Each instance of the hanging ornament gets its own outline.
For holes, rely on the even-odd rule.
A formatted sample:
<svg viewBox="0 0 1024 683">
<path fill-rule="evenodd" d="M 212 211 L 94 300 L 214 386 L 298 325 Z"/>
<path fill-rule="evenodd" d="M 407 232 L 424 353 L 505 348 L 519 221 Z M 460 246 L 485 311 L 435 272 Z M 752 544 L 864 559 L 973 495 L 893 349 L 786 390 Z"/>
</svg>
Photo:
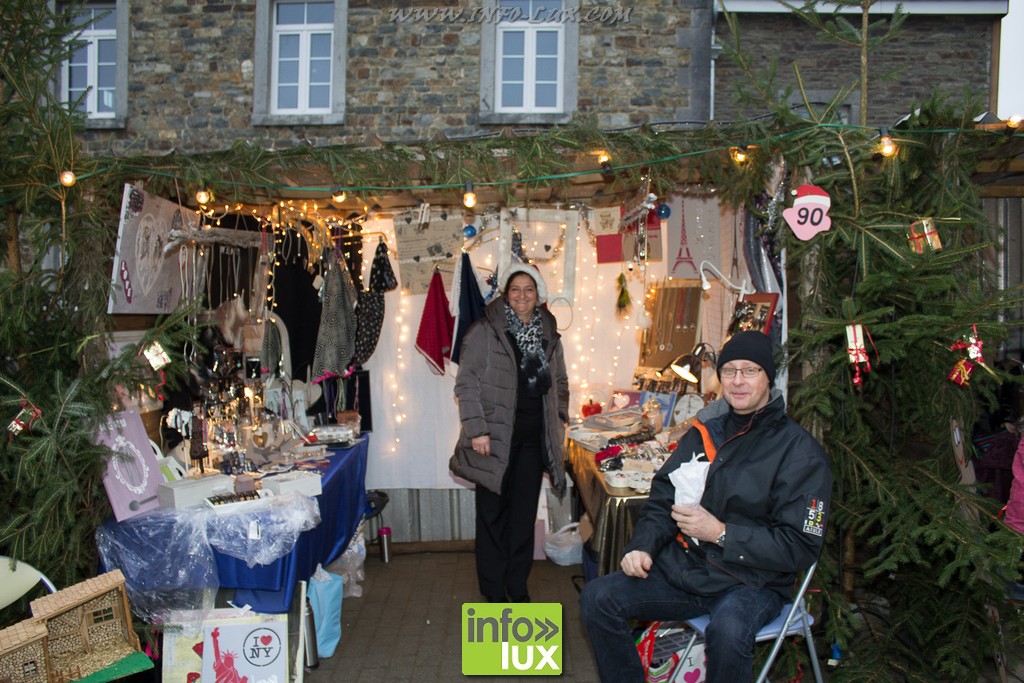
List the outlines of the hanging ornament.
<svg viewBox="0 0 1024 683">
<path fill-rule="evenodd" d="M 671 208 L 668 204 L 662 203 L 656 207 L 656 214 L 658 218 L 662 219 L 666 219 L 670 217 L 671 213 Z"/>
<path fill-rule="evenodd" d="M 424 230 L 429 226 L 430 220 L 430 203 L 424 202 L 419 205 L 419 209 L 417 218 L 417 222 L 420 230 Z M 443 216 L 441 220 L 444 220 Z"/>
<path fill-rule="evenodd" d="M 21 402 L 19 411 L 9 424 L 7 428 L 9 432 L 8 440 L 12 439 L 26 429 L 30 430 L 33 423 L 41 417 L 41 410 L 26 399 Z"/>
<path fill-rule="evenodd" d="M 858 387 L 862 385 L 864 379 L 862 375 L 862 363 L 864 373 L 871 372 L 870 358 L 866 349 L 864 327 L 860 324 L 851 324 L 846 326 L 847 352 L 849 362 L 854 365 L 854 371 L 853 384 Z"/>
<path fill-rule="evenodd" d="M 140 352 L 145 357 L 154 371 L 158 373 L 160 377 L 160 381 L 154 389 L 153 394 L 158 400 L 163 401 L 164 397 L 161 391 L 162 387 L 166 385 L 167 381 L 166 372 L 162 369 L 170 363 L 170 358 L 162 346 L 158 341 L 154 341 L 147 347 Z"/>
<path fill-rule="evenodd" d="M 527 263 L 529 262 L 524 254 L 522 242 L 522 235 L 518 230 L 514 230 L 512 234 L 512 239 L 511 250 L 512 254 L 518 258 L 519 262 L 523 263 Z"/>
<path fill-rule="evenodd" d="M 616 311 L 619 316 L 623 316 L 627 315 L 631 307 L 631 300 L 628 289 L 628 283 L 625 274 L 620 273 L 617 282 L 619 290 L 616 300 Z"/>
<path fill-rule="evenodd" d="M 961 358 L 957 362 L 947 377 L 961 386 L 966 386 L 969 382 L 970 376 L 973 371 L 974 365 L 971 361 L 965 358 Z"/>
<path fill-rule="evenodd" d="M 793 206 L 783 211 L 783 216 L 787 223 L 799 239 L 807 241 L 820 232 L 830 230 L 832 220 L 827 214 L 831 204 L 831 200 L 828 194 L 822 188 L 809 184 L 805 184 L 797 188 Z"/>
<path fill-rule="evenodd" d="M 909 227 L 908 241 L 912 250 L 919 255 L 923 254 L 925 249 L 925 243 L 929 247 L 932 252 L 939 251 L 943 248 L 934 218 L 924 218 L 912 223 Z"/>
<path fill-rule="evenodd" d="M 976 325 L 972 325 L 972 334 L 966 335 L 961 339 L 956 341 L 950 346 L 950 350 L 959 350 L 967 352 L 967 357 L 959 359 L 949 375 L 950 379 L 962 386 L 967 384 L 975 366 L 980 366 L 988 371 L 995 377 L 995 373 L 985 364 L 983 356 L 983 342 L 978 335 Z"/>
<path fill-rule="evenodd" d="M 142 353 L 150 364 L 154 371 L 158 371 L 170 363 L 170 358 L 159 342 L 155 341 L 142 351 Z"/>
<path fill-rule="evenodd" d="M 478 233 L 476 226 L 470 224 L 466 224 L 463 229 L 463 234 L 466 239 L 470 239 L 476 236 Z"/>
</svg>

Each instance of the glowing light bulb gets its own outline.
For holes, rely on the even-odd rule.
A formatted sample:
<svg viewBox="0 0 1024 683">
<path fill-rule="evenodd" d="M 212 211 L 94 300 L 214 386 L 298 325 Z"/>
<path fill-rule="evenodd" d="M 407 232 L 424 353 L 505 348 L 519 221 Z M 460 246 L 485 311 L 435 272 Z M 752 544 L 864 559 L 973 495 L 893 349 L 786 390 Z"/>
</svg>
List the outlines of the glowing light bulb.
<svg viewBox="0 0 1024 683">
<path fill-rule="evenodd" d="M 59 180 L 60 184 L 66 187 L 71 187 L 75 184 L 77 180 L 76 176 L 73 171 L 65 170 L 59 174 Z"/>
<path fill-rule="evenodd" d="M 880 129 L 879 148 L 879 153 L 885 157 L 891 157 L 896 153 L 897 149 L 895 144 L 887 128 L 883 127 Z"/>
</svg>

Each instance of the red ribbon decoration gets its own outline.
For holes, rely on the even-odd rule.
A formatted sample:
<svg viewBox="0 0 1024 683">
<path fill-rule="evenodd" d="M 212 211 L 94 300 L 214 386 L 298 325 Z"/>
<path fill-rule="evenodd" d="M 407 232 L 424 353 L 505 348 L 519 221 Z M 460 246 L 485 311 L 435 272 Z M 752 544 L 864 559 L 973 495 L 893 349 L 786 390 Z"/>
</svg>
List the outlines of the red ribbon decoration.
<svg viewBox="0 0 1024 683">
<path fill-rule="evenodd" d="M 157 385 L 154 390 L 157 399 L 164 402 L 164 397 L 160 389 L 167 383 L 167 379 L 165 371 L 161 369 L 157 371 L 160 376 L 160 381 Z"/>
<path fill-rule="evenodd" d="M 25 430 L 31 431 L 31 427 L 34 422 L 41 418 L 41 410 L 27 400 L 21 402 L 19 412 L 8 426 L 8 441 L 13 440 L 13 437 Z"/>
<path fill-rule="evenodd" d="M 972 327 L 972 334 L 956 341 L 950 346 L 950 350 L 967 350 L 967 358 L 961 358 L 950 373 L 948 378 L 962 386 L 967 384 L 976 364 L 992 373 L 985 363 L 983 356 L 983 342 L 978 335 L 975 323 Z"/>
<path fill-rule="evenodd" d="M 855 369 L 855 373 L 852 381 L 855 386 L 861 386 L 863 382 L 860 363 L 864 363 L 864 373 L 871 372 L 870 358 L 866 350 L 862 346 L 862 342 L 857 339 L 857 325 L 849 325 L 852 329 L 852 339 L 853 345 L 847 349 L 848 356 L 858 359 L 853 362 Z M 869 332 L 861 326 L 874 351 L 877 359 L 878 355 L 877 349 Z"/>
<path fill-rule="evenodd" d="M 974 365 L 971 361 L 965 358 L 961 358 L 956 364 L 948 377 L 953 381 L 962 386 L 966 385 L 969 381 Z"/>
</svg>

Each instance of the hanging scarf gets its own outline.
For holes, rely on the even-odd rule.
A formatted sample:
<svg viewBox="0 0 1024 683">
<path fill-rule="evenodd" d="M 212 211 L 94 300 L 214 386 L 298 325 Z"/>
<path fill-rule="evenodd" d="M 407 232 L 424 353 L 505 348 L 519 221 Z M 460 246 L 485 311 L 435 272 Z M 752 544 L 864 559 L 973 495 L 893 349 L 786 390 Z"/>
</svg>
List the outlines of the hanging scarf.
<svg viewBox="0 0 1024 683">
<path fill-rule="evenodd" d="M 541 318 L 539 310 L 535 309 L 528 323 L 523 323 L 512 308 L 506 302 L 505 307 L 505 315 L 509 331 L 515 339 L 522 356 L 519 368 L 520 376 L 526 380 L 526 390 L 528 396 L 536 397 L 544 395 L 551 386 L 550 368 L 543 347 Z"/>
<path fill-rule="evenodd" d="M 322 312 L 315 347 L 312 371 L 314 381 L 319 381 L 334 376 L 341 376 L 346 372 L 355 352 L 356 320 L 354 313 L 358 299 L 358 294 L 344 259 L 340 258 L 332 250 L 328 257 L 328 269 L 324 276 Z"/>
<path fill-rule="evenodd" d="M 450 311 L 455 319 L 455 324 L 451 356 L 451 362 L 459 364 L 462 342 L 465 334 L 473 323 L 484 316 L 486 304 L 480 290 L 479 283 L 470 259 L 468 252 L 463 251 L 460 262 L 453 275 L 452 288 L 452 294 L 450 300 Z"/>
</svg>

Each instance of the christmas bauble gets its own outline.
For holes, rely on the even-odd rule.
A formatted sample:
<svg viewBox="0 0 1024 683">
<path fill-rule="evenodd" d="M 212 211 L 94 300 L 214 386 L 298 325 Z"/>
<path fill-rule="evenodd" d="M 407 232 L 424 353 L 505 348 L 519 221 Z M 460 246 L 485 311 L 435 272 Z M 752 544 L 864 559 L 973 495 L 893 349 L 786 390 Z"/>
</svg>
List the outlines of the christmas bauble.
<svg viewBox="0 0 1024 683">
<path fill-rule="evenodd" d="M 463 230 L 463 234 L 466 239 L 474 238 L 477 234 L 477 229 L 473 224 L 469 224 L 464 226 Z"/>
<path fill-rule="evenodd" d="M 666 204 L 662 203 L 657 206 L 656 210 L 656 214 L 659 218 L 663 219 L 667 219 L 671 214 L 671 207 Z"/>
</svg>

